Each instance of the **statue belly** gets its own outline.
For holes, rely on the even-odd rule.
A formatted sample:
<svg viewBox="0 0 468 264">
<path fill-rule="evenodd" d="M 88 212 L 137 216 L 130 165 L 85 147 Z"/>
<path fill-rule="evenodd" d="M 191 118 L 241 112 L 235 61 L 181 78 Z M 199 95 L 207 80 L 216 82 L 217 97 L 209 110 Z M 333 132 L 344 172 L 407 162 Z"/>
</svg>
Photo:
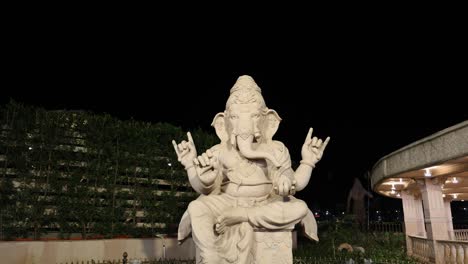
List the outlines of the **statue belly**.
<svg viewBox="0 0 468 264">
<path fill-rule="evenodd" d="M 222 186 L 223 192 L 232 196 L 237 197 L 261 197 L 270 194 L 272 190 L 272 185 L 271 183 L 267 183 L 255 185 L 244 185 L 240 184 L 240 185 L 231 182 L 226 184 Z"/>
</svg>

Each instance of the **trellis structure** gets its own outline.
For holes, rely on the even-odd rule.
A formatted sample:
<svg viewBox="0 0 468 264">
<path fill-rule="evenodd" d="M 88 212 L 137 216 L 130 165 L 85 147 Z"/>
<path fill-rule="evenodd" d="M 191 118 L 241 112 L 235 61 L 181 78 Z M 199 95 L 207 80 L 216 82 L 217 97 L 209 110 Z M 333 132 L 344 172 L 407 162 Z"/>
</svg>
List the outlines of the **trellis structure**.
<svg viewBox="0 0 468 264">
<path fill-rule="evenodd" d="M 45 236 L 60 238 L 73 238 L 78 234 L 81 239 L 122 236 L 147 237 L 162 233 L 174 232 L 177 224 L 189 201 L 197 197 L 188 184 L 185 171 L 177 163 L 171 143 L 172 139 L 181 139 L 184 135 L 182 129 L 166 123 L 151 123 L 132 120 L 122 121 L 107 115 L 98 115 L 81 111 L 50 111 L 34 107 L 24 106 L 13 102 L 0 108 L 0 240 L 27 238 L 38 239 Z M 201 150 L 216 143 L 216 137 L 199 129 L 192 132 L 197 139 L 197 147 Z"/>
</svg>

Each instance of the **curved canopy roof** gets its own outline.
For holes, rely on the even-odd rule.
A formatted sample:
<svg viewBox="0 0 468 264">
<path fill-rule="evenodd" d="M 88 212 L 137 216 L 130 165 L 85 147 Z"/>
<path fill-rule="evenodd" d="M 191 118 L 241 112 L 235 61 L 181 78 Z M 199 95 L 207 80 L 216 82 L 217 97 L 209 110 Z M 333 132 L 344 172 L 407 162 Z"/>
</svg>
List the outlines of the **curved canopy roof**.
<svg viewBox="0 0 468 264">
<path fill-rule="evenodd" d="M 468 199 L 468 121 L 463 122 L 438 132 L 404 147 L 380 159 L 373 167 L 371 177 L 371 182 L 373 190 L 383 195 L 399 199 L 401 190 L 406 190 L 416 192 L 420 192 L 415 181 L 429 177 L 444 183 L 442 186 L 444 195 L 456 200 Z"/>
</svg>

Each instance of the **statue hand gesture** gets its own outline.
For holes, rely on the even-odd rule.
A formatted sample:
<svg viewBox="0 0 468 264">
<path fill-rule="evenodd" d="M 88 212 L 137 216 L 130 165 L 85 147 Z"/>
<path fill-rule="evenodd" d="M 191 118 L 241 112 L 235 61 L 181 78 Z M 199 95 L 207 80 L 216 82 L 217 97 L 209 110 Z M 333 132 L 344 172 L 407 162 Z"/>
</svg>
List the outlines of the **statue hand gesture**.
<svg viewBox="0 0 468 264">
<path fill-rule="evenodd" d="M 217 157 L 213 155 L 212 150 L 208 150 L 197 158 L 192 159 L 197 168 L 197 172 L 199 176 L 201 182 L 206 185 L 212 185 L 215 180 L 218 174 L 218 166 Z"/>
<path fill-rule="evenodd" d="M 192 166 L 194 165 L 193 160 L 197 157 L 197 153 L 196 148 L 191 135 L 189 131 L 187 134 L 188 140 L 188 142 L 184 140 L 180 143 L 178 144 L 173 140 L 171 140 L 178 158 L 178 161 L 184 166 L 186 170 Z"/>
<path fill-rule="evenodd" d="M 274 185 L 274 189 L 275 193 L 281 196 L 285 197 L 290 195 L 294 195 L 296 191 L 296 181 L 294 180 L 291 181 L 287 176 L 281 175 L 278 179 L 276 184 Z"/>
<path fill-rule="evenodd" d="M 314 167 L 317 162 L 321 159 L 324 151 L 330 139 L 328 136 L 324 142 L 316 137 L 312 137 L 313 128 L 310 128 L 301 151 L 302 157 L 302 161 L 300 162 L 312 166 L 310 167 Z"/>
</svg>

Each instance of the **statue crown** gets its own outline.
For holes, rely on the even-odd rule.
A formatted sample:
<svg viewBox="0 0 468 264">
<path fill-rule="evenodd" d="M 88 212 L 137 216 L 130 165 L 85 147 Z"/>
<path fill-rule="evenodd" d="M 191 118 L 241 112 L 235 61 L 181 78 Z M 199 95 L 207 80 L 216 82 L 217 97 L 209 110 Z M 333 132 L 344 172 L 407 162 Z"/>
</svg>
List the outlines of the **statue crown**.
<svg viewBox="0 0 468 264">
<path fill-rule="evenodd" d="M 238 78 L 236 82 L 230 91 L 230 95 L 226 104 L 226 110 L 230 108 L 231 104 L 236 103 L 234 104 L 239 104 L 258 103 L 263 110 L 266 106 L 260 89 L 251 76 L 243 75 Z"/>
<path fill-rule="evenodd" d="M 231 88 L 230 93 L 231 94 L 232 94 L 237 91 L 243 90 L 244 91 L 255 91 L 259 93 L 261 93 L 261 89 L 260 88 L 256 83 L 252 77 L 248 75 L 243 75 L 239 77 L 233 87 Z"/>
</svg>

